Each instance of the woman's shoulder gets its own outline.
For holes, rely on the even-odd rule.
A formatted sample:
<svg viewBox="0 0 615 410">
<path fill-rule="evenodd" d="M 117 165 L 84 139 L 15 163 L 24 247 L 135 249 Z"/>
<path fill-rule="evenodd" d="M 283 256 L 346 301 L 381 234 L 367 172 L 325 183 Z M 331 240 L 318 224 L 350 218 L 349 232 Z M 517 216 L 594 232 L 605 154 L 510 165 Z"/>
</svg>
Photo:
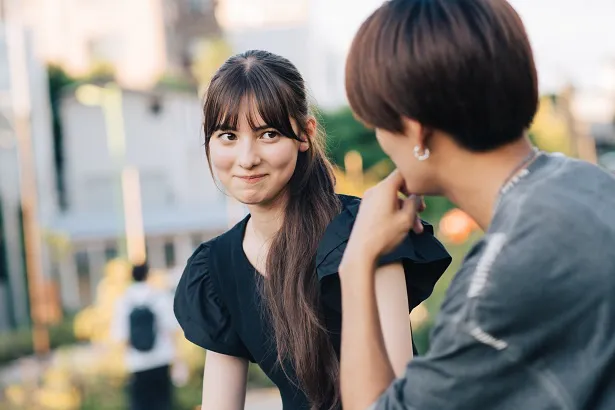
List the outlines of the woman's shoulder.
<svg viewBox="0 0 615 410">
<path fill-rule="evenodd" d="M 340 235 L 343 237 L 349 235 L 357 215 L 361 202 L 361 198 L 348 195 L 338 194 L 337 197 L 341 205 L 339 213 L 331 220 L 326 229 L 321 242 L 326 242 Z"/>
<path fill-rule="evenodd" d="M 338 194 L 338 198 L 341 204 L 341 208 L 339 214 L 330 221 L 320 241 L 317 253 L 317 264 L 322 261 L 336 248 L 346 243 L 349 238 L 361 204 L 361 198 L 353 196 Z M 409 236 L 420 242 L 427 242 L 429 243 L 433 241 L 434 229 L 431 224 L 421 219 L 424 229 L 424 235 L 417 235 L 409 231 Z"/>
<path fill-rule="evenodd" d="M 348 240 L 357 215 L 361 200 L 360 198 L 354 196 L 337 194 L 341 205 L 339 214 L 331 220 L 322 236 L 317 249 L 316 258 L 316 265 L 318 274 L 320 279 L 328 273 L 336 270 L 338 262 L 341 258 L 344 250 L 339 248 Z"/>
<path fill-rule="evenodd" d="M 242 245 L 243 236 L 246 224 L 249 216 L 246 216 L 245 218 L 238 222 L 230 229 L 200 244 L 194 252 L 188 261 L 188 266 L 193 258 L 197 260 L 207 259 L 213 269 L 215 265 L 228 263 L 228 258 L 224 256 L 229 256 L 233 250 Z"/>
<path fill-rule="evenodd" d="M 318 266 L 337 248 L 343 243 L 348 240 L 361 203 L 361 199 L 354 196 L 338 194 L 337 196 L 341 205 L 339 214 L 331 220 L 324 232 L 318 246 L 316 258 L 316 265 Z"/>
<path fill-rule="evenodd" d="M 234 305 L 228 305 L 236 300 L 228 297 L 226 273 L 234 270 L 223 269 L 223 255 L 227 248 L 228 241 L 232 241 L 232 234 L 228 232 L 200 244 L 187 261 L 186 266 L 176 288 L 174 300 L 174 313 L 187 339 L 196 344 L 206 349 L 229 355 L 253 359 L 234 329 L 232 313 Z"/>
<path fill-rule="evenodd" d="M 193 292 L 199 287 L 194 284 L 200 283 L 207 288 L 210 295 L 216 294 L 217 297 L 225 298 L 228 293 L 228 289 L 231 284 L 235 282 L 234 277 L 238 270 L 234 256 L 236 256 L 237 246 L 241 246 L 241 240 L 244 221 L 240 221 L 231 229 L 200 244 L 193 252 L 187 261 L 179 284 L 178 291 L 189 292 Z"/>
<path fill-rule="evenodd" d="M 207 245 L 210 247 L 222 248 L 223 247 L 225 248 L 229 246 L 241 246 L 247 223 L 251 215 L 246 215 L 244 218 L 231 227 L 231 228 L 206 242 L 201 245 Z"/>
<path fill-rule="evenodd" d="M 437 281 L 451 262 L 451 257 L 443 246 L 433 235 L 433 226 L 422 220 L 425 229 L 422 234 L 416 234 L 411 231 L 397 248 L 387 254 L 381 256 L 378 262 L 378 266 L 399 262 L 403 263 L 408 289 L 413 292 L 410 298 L 412 307 L 428 297 Z M 342 309 L 339 299 L 339 285 L 338 270 L 361 203 L 361 199 L 353 196 L 340 195 L 341 211 L 328 225 L 319 244 L 316 256 L 316 270 L 323 295 L 330 295 L 331 305 L 338 309 Z"/>
</svg>

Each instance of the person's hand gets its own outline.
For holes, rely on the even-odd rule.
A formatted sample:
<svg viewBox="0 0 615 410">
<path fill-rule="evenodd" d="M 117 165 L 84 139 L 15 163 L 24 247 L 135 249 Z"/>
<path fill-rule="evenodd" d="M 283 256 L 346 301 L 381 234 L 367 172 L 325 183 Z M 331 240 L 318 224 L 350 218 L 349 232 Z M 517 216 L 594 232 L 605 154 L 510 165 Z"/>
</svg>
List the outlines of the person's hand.
<svg viewBox="0 0 615 410">
<path fill-rule="evenodd" d="M 393 250 L 408 234 L 412 229 L 417 233 L 423 233 L 423 226 L 417 214 L 426 208 L 421 196 L 410 195 L 405 199 L 400 198 L 399 193 L 407 194 L 404 181 L 400 173 L 396 170 L 380 183 L 366 191 L 362 200 L 359 210 L 345 253 L 351 257 L 358 255 L 369 258 L 371 263 L 382 255 Z"/>
</svg>

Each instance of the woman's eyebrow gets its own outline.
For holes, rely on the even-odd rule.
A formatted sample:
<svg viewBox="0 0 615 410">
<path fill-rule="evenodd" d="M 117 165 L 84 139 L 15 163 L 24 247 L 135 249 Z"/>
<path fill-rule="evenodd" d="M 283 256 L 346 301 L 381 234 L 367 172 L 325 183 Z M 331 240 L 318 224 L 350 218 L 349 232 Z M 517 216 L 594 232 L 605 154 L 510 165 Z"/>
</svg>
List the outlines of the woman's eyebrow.
<svg viewBox="0 0 615 410">
<path fill-rule="evenodd" d="M 265 124 L 263 125 L 258 126 L 254 128 L 253 127 L 253 131 L 261 131 L 266 129 L 275 128 Z"/>
</svg>

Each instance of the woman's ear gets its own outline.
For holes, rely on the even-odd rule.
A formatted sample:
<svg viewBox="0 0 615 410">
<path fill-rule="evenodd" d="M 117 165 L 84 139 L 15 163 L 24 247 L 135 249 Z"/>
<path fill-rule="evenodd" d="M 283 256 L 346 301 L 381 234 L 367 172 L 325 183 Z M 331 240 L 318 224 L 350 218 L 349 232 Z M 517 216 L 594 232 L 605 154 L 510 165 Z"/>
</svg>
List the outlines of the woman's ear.
<svg viewBox="0 0 615 410">
<path fill-rule="evenodd" d="M 302 141 L 300 143 L 299 148 L 300 152 L 305 152 L 309 149 L 311 144 L 308 140 L 303 140 L 306 138 L 311 139 L 315 137 L 317 130 L 317 123 L 315 117 L 309 117 L 306 122 L 305 131 L 305 135 L 301 135 Z"/>
<path fill-rule="evenodd" d="M 413 146 L 418 146 L 421 151 L 423 151 L 428 148 L 429 142 L 433 133 L 433 129 L 427 127 L 415 120 L 404 117 L 402 117 L 402 121 L 404 129 L 403 135 L 412 141 Z"/>
</svg>

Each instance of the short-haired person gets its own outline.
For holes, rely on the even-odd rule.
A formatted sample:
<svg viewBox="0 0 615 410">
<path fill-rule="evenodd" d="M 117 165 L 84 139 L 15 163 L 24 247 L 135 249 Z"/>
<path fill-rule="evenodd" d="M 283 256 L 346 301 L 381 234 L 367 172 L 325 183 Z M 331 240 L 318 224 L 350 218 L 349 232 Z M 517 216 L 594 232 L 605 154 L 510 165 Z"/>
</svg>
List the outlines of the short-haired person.
<svg viewBox="0 0 615 410">
<path fill-rule="evenodd" d="M 615 178 L 592 164 L 535 150 L 526 136 L 538 105 L 538 86 L 532 51 L 521 19 L 506 0 L 388 0 L 362 25 L 354 41 L 347 62 L 346 89 L 352 109 L 363 122 L 375 128 L 378 141 L 398 170 L 364 196 L 339 271 L 342 293 L 341 393 L 344 409 L 429 410 L 453 409 L 490 410 L 615 409 Z M 374 262 L 403 238 L 415 219 L 418 206 L 415 195 L 400 204 L 399 191 L 412 194 L 445 196 L 473 218 L 486 234 L 469 252 L 450 285 L 433 330 L 428 353 L 410 362 L 404 376 L 395 380 L 384 349 L 374 293 Z"/>
</svg>

